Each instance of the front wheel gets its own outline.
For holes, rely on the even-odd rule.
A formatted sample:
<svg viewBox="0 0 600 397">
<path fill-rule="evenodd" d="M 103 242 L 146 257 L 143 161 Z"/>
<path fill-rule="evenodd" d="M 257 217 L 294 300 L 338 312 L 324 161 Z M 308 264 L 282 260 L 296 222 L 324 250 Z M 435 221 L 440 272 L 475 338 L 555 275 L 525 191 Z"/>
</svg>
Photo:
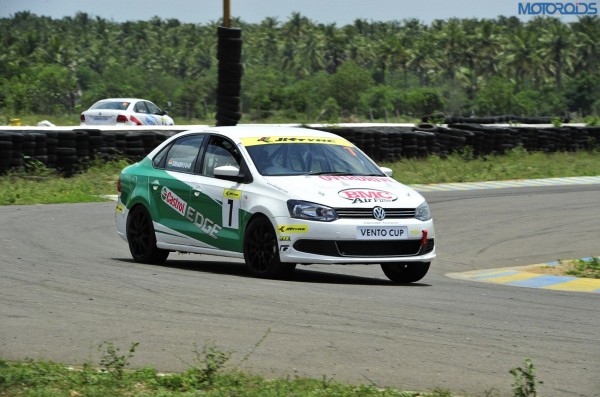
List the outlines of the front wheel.
<svg viewBox="0 0 600 397">
<path fill-rule="evenodd" d="M 244 239 L 244 257 L 247 268 L 250 274 L 256 277 L 265 278 L 279 278 L 289 276 L 295 268 L 295 264 L 281 263 L 279 256 L 277 238 L 276 234 L 271 223 L 267 218 L 261 216 L 252 220 L 246 231 Z"/>
<path fill-rule="evenodd" d="M 169 255 L 169 251 L 157 248 L 156 243 L 156 238 L 151 216 L 145 208 L 141 205 L 134 208 L 128 218 L 126 227 L 127 239 L 132 257 L 137 262 L 151 264 L 163 264 Z"/>
<path fill-rule="evenodd" d="M 407 263 L 389 263 L 381 264 L 381 267 L 384 273 L 392 282 L 402 284 L 415 282 L 421 280 L 427 273 L 430 266 L 430 262 L 411 262 Z"/>
</svg>

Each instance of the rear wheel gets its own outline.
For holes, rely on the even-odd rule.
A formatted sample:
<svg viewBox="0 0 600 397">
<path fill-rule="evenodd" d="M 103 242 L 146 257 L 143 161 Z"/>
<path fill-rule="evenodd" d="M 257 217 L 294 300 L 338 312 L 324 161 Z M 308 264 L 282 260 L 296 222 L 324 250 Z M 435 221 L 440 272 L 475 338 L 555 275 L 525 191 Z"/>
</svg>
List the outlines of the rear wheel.
<svg viewBox="0 0 600 397">
<path fill-rule="evenodd" d="M 381 267 L 384 273 L 389 279 L 395 283 L 403 284 L 415 282 L 421 280 L 427 273 L 431 264 L 427 262 L 410 262 L 408 263 L 391 263 L 381 264 Z"/>
<path fill-rule="evenodd" d="M 130 251 L 133 258 L 136 262 L 152 264 L 161 264 L 165 262 L 169 254 L 169 250 L 163 250 L 156 247 L 156 238 L 151 216 L 145 208 L 141 205 L 134 208 L 128 218 L 126 230 Z"/>
<path fill-rule="evenodd" d="M 291 274 L 295 268 L 296 264 L 281 263 L 279 256 L 277 238 L 276 234 L 271 223 L 267 218 L 261 216 L 252 220 L 246 231 L 244 239 L 244 257 L 248 271 L 252 276 L 263 278 L 279 278 L 287 276 Z"/>
</svg>

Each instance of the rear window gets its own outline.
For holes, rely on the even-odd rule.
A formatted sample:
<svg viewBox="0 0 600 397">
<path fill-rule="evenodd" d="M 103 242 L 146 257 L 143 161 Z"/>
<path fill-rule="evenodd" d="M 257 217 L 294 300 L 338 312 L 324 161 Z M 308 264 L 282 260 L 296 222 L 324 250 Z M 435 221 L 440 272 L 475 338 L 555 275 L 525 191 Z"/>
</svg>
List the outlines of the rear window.
<svg viewBox="0 0 600 397">
<path fill-rule="evenodd" d="M 91 108 L 92 109 L 101 109 L 120 110 L 126 110 L 131 102 L 112 101 L 110 102 L 102 102 L 94 104 Z"/>
<path fill-rule="evenodd" d="M 190 135 L 179 139 L 171 146 L 163 159 L 164 154 L 162 152 L 156 157 L 159 157 L 158 161 L 154 163 L 155 166 L 166 170 L 191 173 L 194 169 L 198 153 L 204 139 L 205 135 Z"/>
</svg>

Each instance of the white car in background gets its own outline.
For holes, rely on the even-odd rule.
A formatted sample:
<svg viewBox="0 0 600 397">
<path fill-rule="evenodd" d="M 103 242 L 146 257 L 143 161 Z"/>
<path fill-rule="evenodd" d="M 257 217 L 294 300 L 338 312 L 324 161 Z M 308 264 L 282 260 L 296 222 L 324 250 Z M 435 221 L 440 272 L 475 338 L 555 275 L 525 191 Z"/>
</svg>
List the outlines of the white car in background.
<svg viewBox="0 0 600 397">
<path fill-rule="evenodd" d="M 118 234 L 127 241 L 134 261 L 144 263 L 164 263 L 171 251 L 215 255 L 244 259 L 250 275 L 268 278 L 286 276 L 299 264 L 378 264 L 389 279 L 397 283 L 416 282 L 425 276 L 435 255 L 434 228 L 429 206 L 422 195 L 392 178 L 390 169 L 379 167 L 351 142 L 338 135 L 304 128 L 258 126 L 208 127 L 180 133 L 162 143 L 145 158 L 122 171 L 118 183 L 118 203 L 116 209 L 116 226 Z"/>
<path fill-rule="evenodd" d="M 81 113 L 80 118 L 80 126 L 87 126 L 91 125 L 98 126 L 110 126 L 121 125 L 125 126 L 144 125 L 174 125 L 174 121 L 168 114 L 153 103 L 147 100 L 135 98 L 111 98 L 98 101 L 87 110 Z"/>
</svg>

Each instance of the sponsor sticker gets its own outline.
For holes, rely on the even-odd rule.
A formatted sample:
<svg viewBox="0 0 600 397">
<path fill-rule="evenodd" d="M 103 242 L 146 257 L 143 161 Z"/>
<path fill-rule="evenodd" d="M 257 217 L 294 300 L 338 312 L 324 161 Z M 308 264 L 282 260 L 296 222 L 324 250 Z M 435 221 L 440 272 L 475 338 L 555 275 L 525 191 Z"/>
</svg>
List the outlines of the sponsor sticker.
<svg viewBox="0 0 600 397">
<path fill-rule="evenodd" d="M 229 199 L 240 199 L 242 194 L 243 193 L 239 190 L 237 190 L 225 189 L 223 195 L 224 198 Z"/>
<path fill-rule="evenodd" d="M 405 226 L 359 226 L 356 231 L 356 235 L 357 239 L 364 240 L 384 240 L 403 239 L 407 239 L 408 235 L 408 228 Z"/>
<path fill-rule="evenodd" d="M 317 137 L 295 136 L 267 136 L 263 137 L 242 138 L 242 143 L 246 146 L 250 146 L 272 144 L 277 144 L 312 143 L 327 144 L 354 147 L 348 140 L 341 138 Z"/>
<path fill-rule="evenodd" d="M 116 209 L 115 208 L 116 213 L 120 214 L 123 213 L 124 209 L 124 206 L 120 204 L 117 204 Z"/>
<path fill-rule="evenodd" d="M 291 241 L 291 237 L 289 236 L 280 236 L 279 240 L 282 241 Z"/>
<path fill-rule="evenodd" d="M 399 197 L 393 193 L 387 191 L 367 188 L 361 189 L 352 189 L 347 189 L 339 191 L 338 195 L 343 198 L 352 201 L 353 204 L 358 203 L 388 203 L 396 201 Z"/>
<path fill-rule="evenodd" d="M 189 170 L 191 169 L 192 163 L 190 162 L 179 161 L 171 159 L 169 159 L 168 162 L 168 166 L 173 168 L 177 168 Z"/>
<path fill-rule="evenodd" d="M 183 216 L 185 216 L 187 205 L 187 203 L 176 194 L 164 185 L 161 191 L 161 197 L 164 202 Z"/>
<path fill-rule="evenodd" d="M 392 180 L 388 177 L 382 176 L 383 177 L 371 176 L 349 175 L 319 175 L 318 177 L 323 180 L 328 181 L 353 181 L 376 182 L 389 182 Z"/>
<path fill-rule="evenodd" d="M 196 226 L 210 237 L 217 240 L 217 234 L 222 228 L 222 227 L 206 216 L 192 207 L 171 190 L 164 185 L 161 191 L 161 197 L 164 202 Z"/>
<path fill-rule="evenodd" d="M 282 225 L 278 227 L 278 232 L 283 233 L 308 233 L 308 225 Z"/>
</svg>

